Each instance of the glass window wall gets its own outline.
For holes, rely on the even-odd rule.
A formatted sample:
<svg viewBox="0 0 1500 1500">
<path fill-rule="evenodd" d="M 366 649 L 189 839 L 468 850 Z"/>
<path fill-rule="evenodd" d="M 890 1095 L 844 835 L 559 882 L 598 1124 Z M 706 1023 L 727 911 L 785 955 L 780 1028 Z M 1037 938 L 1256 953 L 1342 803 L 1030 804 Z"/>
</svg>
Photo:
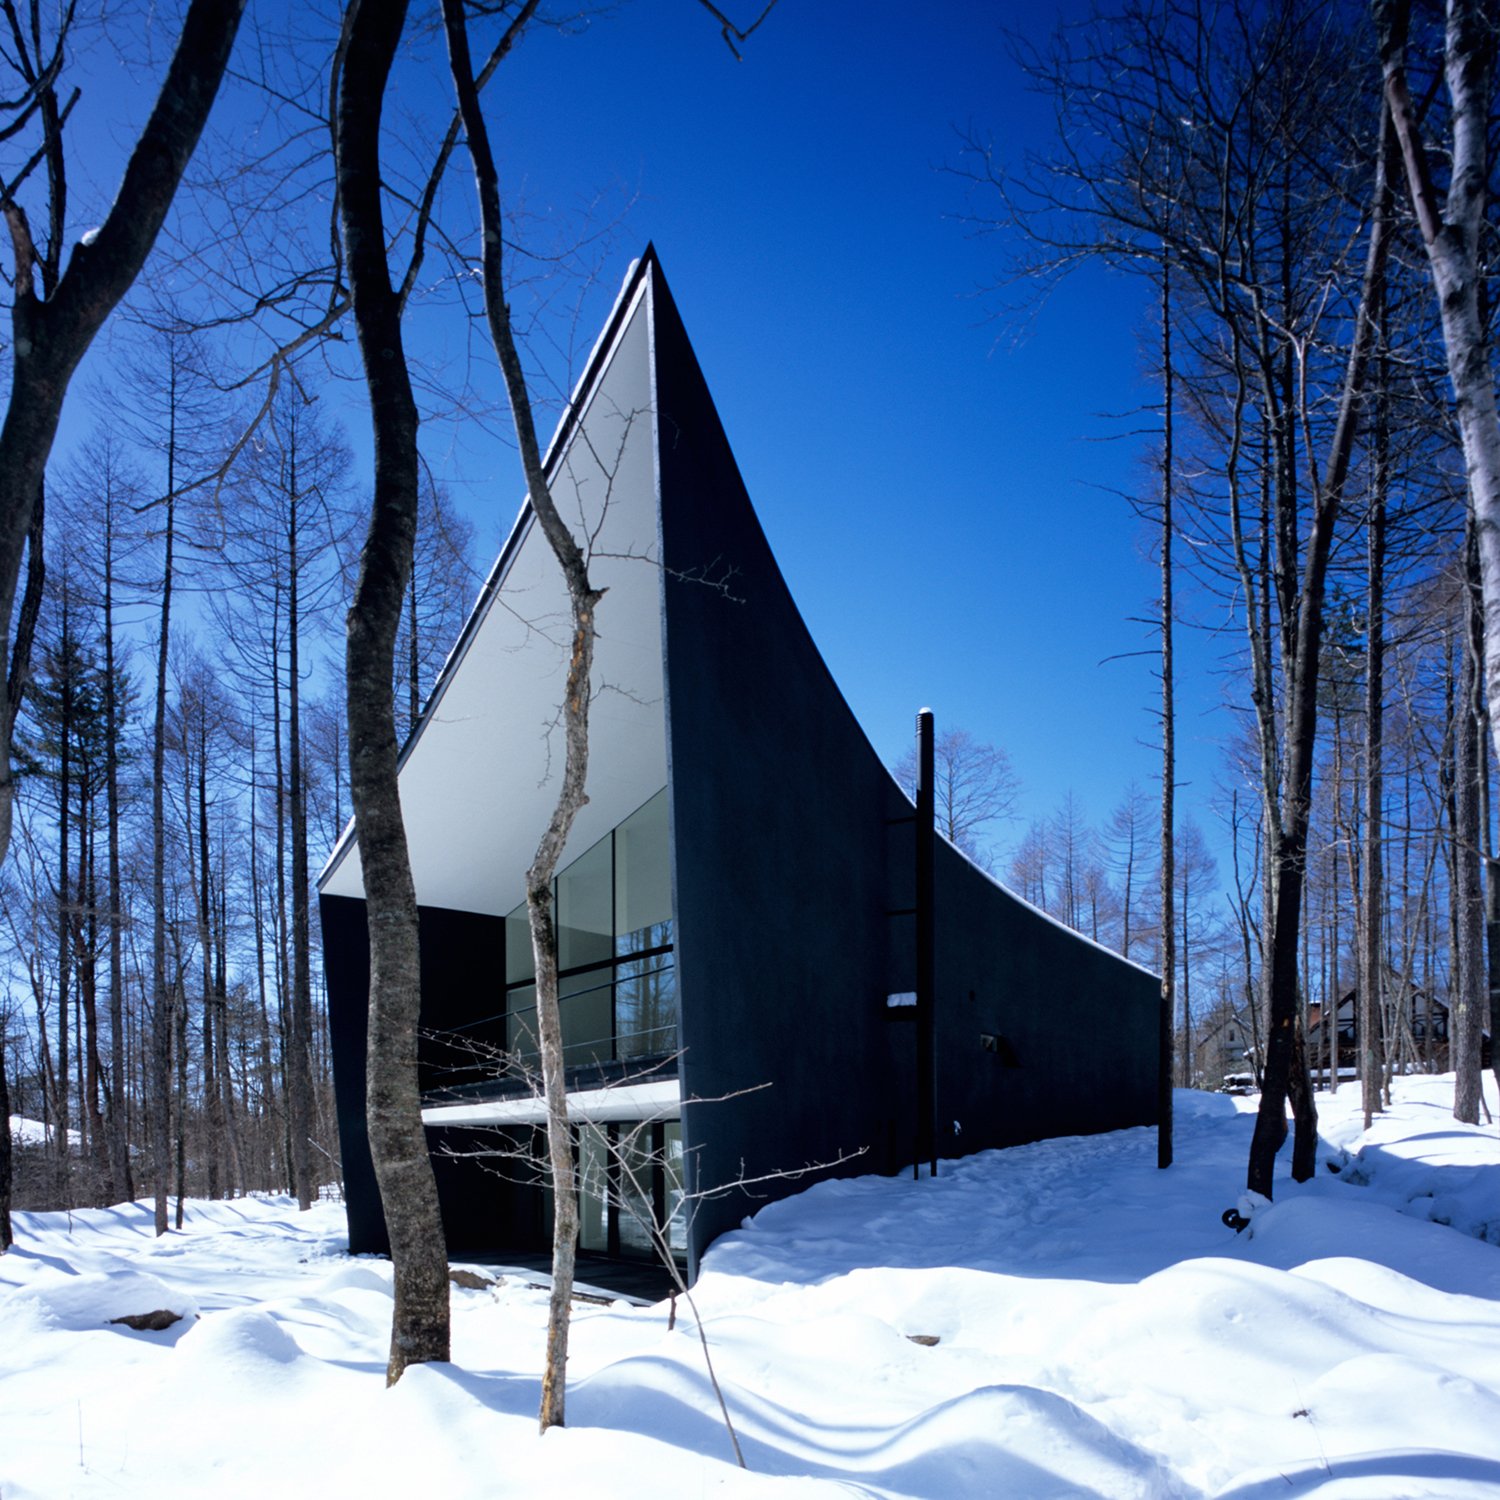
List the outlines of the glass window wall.
<svg viewBox="0 0 1500 1500">
<path fill-rule="evenodd" d="M 608 1254 L 609 1189 L 608 1178 L 609 1153 L 607 1142 L 595 1127 L 585 1127 L 580 1131 L 579 1151 L 580 1247 L 585 1250 Z"/>
<path fill-rule="evenodd" d="M 665 788 L 559 873 L 554 888 L 565 1065 L 669 1055 L 676 1047 L 677 997 L 673 956 L 670 849 Z M 519 1060 L 533 1066 L 537 1057 L 534 970 L 527 910 L 523 902 L 506 919 L 507 1046 Z"/>
<path fill-rule="evenodd" d="M 651 1150 L 653 1131 L 651 1126 L 623 1127 L 616 1147 L 618 1179 L 618 1233 L 620 1254 L 634 1258 L 650 1257 L 654 1252 L 653 1226 L 657 1223 L 654 1188 L 659 1164 Z"/>
</svg>

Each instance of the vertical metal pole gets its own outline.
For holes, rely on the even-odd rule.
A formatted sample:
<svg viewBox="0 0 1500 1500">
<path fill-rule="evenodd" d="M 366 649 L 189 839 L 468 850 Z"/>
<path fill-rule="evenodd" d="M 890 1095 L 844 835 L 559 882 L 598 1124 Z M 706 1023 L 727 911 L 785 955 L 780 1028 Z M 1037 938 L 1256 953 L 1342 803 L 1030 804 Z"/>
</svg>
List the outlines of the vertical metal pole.
<svg viewBox="0 0 1500 1500">
<path fill-rule="evenodd" d="M 926 707 L 917 714 L 918 764 L 915 834 L 916 980 L 917 1007 L 916 1080 L 916 1148 L 913 1169 L 916 1178 L 921 1161 L 930 1161 L 932 1177 L 936 1175 L 934 1003 L 934 862 L 935 842 L 934 715 Z"/>
</svg>

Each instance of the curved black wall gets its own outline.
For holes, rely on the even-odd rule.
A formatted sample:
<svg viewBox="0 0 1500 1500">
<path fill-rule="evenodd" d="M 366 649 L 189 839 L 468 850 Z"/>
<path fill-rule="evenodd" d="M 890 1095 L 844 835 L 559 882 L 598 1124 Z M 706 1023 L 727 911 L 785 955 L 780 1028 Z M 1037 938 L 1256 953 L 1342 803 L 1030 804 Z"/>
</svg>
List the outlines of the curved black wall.
<svg viewBox="0 0 1500 1500">
<path fill-rule="evenodd" d="M 685 1107 L 684 1141 L 700 1192 L 766 1173 L 859 1156 L 814 1174 L 899 1170 L 915 1155 L 914 1024 L 888 1016 L 886 994 L 913 988 L 912 918 L 895 914 L 913 906 L 911 803 L 894 786 L 832 680 L 795 607 L 760 528 L 673 303 L 658 272 L 655 293 L 669 742 L 685 1097 L 721 1101 Z M 1155 1110 L 1157 986 L 1150 976 L 1052 923 L 940 844 L 936 868 L 935 1050 L 940 1154 L 1151 1122 Z M 704 1202 L 691 1234 L 694 1255 L 763 1200 L 808 1184 L 804 1178 Z"/>
</svg>

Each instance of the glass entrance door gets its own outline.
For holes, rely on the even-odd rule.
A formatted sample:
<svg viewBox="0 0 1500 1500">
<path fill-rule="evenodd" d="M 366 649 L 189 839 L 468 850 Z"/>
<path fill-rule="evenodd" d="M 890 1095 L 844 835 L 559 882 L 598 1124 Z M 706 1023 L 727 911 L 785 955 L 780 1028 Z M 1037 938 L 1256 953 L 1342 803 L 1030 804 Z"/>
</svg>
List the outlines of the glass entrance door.
<svg viewBox="0 0 1500 1500">
<path fill-rule="evenodd" d="M 663 1232 L 673 1256 L 685 1256 L 687 1239 L 683 1200 L 681 1127 L 678 1121 L 647 1123 L 623 1122 L 582 1127 L 579 1133 L 580 1249 L 632 1259 L 655 1259 L 658 1253 L 655 1232 Z"/>
</svg>

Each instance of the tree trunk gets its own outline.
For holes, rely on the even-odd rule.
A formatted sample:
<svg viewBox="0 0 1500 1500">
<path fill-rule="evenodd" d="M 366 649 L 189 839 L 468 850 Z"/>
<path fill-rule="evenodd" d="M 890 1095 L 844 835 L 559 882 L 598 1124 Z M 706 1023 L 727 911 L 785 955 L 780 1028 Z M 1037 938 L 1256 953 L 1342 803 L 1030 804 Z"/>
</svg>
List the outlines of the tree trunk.
<svg viewBox="0 0 1500 1500">
<path fill-rule="evenodd" d="M 60 656 L 62 664 L 59 699 L 59 716 L 57 920 L 58 1084 L 55 1102 L 57 1191 L 59 1207 L 71 1208 L 70 1164 L 69 1005 L 71 964 L 70 841 L 71 817 L 71 747 L 75 728 L 73 717 L 76 664 L 73 656 L 66 575 L 62 593 Z"/>
<path fill-rule="evenodd" d="M 7 1042 L 2 1019 L 0 1017 L 0 1254 L 4 1254 L 14 1243 L 11 1213 L 13 1166 L 13 1149 L 10 1122 L 10 1102 L 7 1067 Z"/>
<path fill-rule="evenodd" d="M 593 588 L 583 553 L 556 508 L 542 463 L 531 402 L 510 322 L 502 260 L 503 234 L 498 177 L 472 66 L 462 0 L 442 0 L 454 87 L 475 174 L 483 237 L 482 272 L 487 319 L 505 383 L 533 511 L 564 576 L 569 596 L 572 625 L 571 651 L 563 695 L 565 763 L 556 803 L 526 877 L 529 923 L 535 959 L 539 1038 L 546 1103 L 554 1205 L 553 1278 L 539 1420 L 542 1430 L 564 1423 L 567 1345 L 578 1223 L 576 1178 L 567 1108 L 561 1020 L 558 1002 L 556 936 L 551 915 L 552 883 L 576 814 L 587 802 L 588 731 L 596 608 L 602 593 Z M 536 0 L 528 0 L 512 21 L 490 59 L 492 69 L 536 10 Z"/>
<path fill-rule="evenodd" d="M 1364 903 L 1361 937 L 1358 1032 L 1364 1054 L 1362 1072 L 1362 1099 L 1365 1130 L 1370 1128 L 1374 1114 L 1380 1110 L 1380 1052 L 1383 985 L 1383 819 L 1384 568 L 1386 531 L 1386 490 L 1389 468 L 1387 414 L 1385 395 L 1385 358 L 1379 357 L 1374 422 L 1374 469 L 1367 540 L 1367 626 Z"/>
<path fill-rule="evenodd" d="M 295 1155 L 293 1145 L 293 1110 L 290 1097 L 291 1021 L 291 981 L 290 926 L 287 909 L 287 837 L 288 805 L 284 751 L 280 650 L 280 579 L 274 588 L 271 664 L 273 779 L 274 783 L 275 851 L 274 876 L 275 900 L 275 987 L 277 1002 L 277 1030 L 282 1077 L 283 1116 L 281 1126 L 284 1187 L 296 1192 Z"/>
<path fill-rule="evenodd" d="M 1306 1058 L 1298 1049 L 1297 955 L 1311 806 L 1325 584 L 1334 531 L 1351 460 L 1366 367 L 1373 348 L 1391 229 L 1387 170 L 1389 118 L 1383 110 L 1371 229 L 1364 276 L 1337 421 L 1324 480 L 1315 498 L 1314 520 L 1302 569 L 1302 584 L 1294 613 L 1295 636 L 1288 660 L 1286 743 L 1286 792 L 1279 814 L 1268 819 L 1268 860 L 1271 884 L 1266 1074 L 1247 1167 L 1247 1187 L 1269 1199 L 1272 1195 L 1275 1158 L 1286 1135 L 1285 1111 L 1294 1069 L 1305 1075 Z M 1315 1168 L 1316 1120 L 1310 1089 L 1298 1084 L 1298 1135 L 1293 1162 L 1293 1180 L 1305 1180 Z"/>
<path fill-rule="evenodd" d="M 207 784 L 208 733 L 206 697 L 198 694 L 198 750 L 196 772 L 198 871 L 197 911 L 201 969 L 202 1021 L 202 1090 L 206 1119 L 206 1139 L 203 1154 L 208 1170 L 207 1197 L 219 1198 L 223 1182 L 224 1122 L 217 1070 L 218 1052 L 213 985 L 212 896 Z M 189 729 L 184 721 L 183 732 L 185 740 Z"/>
<path fill-rule="evenodd" d="M 98 938 L 98 900 L 95 849 L 95 828 L 96 776 L 91 762 L 85 767 L 83 788 L 86 794 L 81 806 L 78 888 L 83 910 L 74 922 L 85 1061 L 82 1107 L 87 1129 L 87 1158 L 91 1165 L 87 1201 L 96 1206 L 106 1206 L 114 1200 L 110 1188 L 110 1159 L 100 1098 L 103 1072 L 99 1043 L 97 980 Z"/>
<path fill-rule="evenodd" d="M 407 665 L 408 675 L 408 714 L 407 733 L 412 733 L 417 725 L 421 706 L 419 686 L 420 664 L 419 620 L 417 602 L 416 571 L 414 566 L 409 583 L 408 661 Z"/>
<path fill-rule="evenodd" d="M 301 750 L 298 564 L 298 504 L 295 437 L 290 448 L 290 517 L 288 529 L 288 734 L 292 853 L 291 872 L 291 913 L 292 971 L 287 1088 L 291 1127 L 293 1180 L 300 1211 L 311 1208 L 314 1192 L 310 1142 L 312 1130 L 312 1093 L 310 1046 L 312 1012 L 311 989 L 307 814 Z"/>
<path fill-rule="evenodd" d="M 153 998 L 152 1081 L 153 1112 L 151 1150 L 154 1185 L 154 1230 L 159 1237 L 167 1232 L 170 1161 L 172 1002 L 167 978 L 165 870 L 165 814 L 164 793 L 167 693 L 174 541 L 176 437 L 175 433 L 177 365 L 174 353 L 170 363 L 168 396 L 167 493 L 165 508 L 165 544 L 156 669 L 156 687 L 152 747 L 152 994 Z"/>
<path fill-rule="evenodd" d="M 188 1118 L 187 1057 L 188 1051 L 188 1010 L 184 979 L 185 964 L 179 948 L 174 957 L 173 1016 L 175 1024 L 176 1104 L 175 1166 L 176 1194 L 174 1225 L 180 1232 L 184 1224 L 187 1189 L 187 1140 Z"/>
<path fill-rule="evenodd" d="M 1480 627 L 1476 618 L 1478 602 L 1473 588 L 1466 588 L 1466 607 L 1461 618 L 1463 631 L 1458 696 L 1454 721 L 1454 851 L 1457 972 L 1451 989 L 1450 1044 L 1455 1080 L 1454 1117 L 1469 1124 L 1478 1124 L 1481 1092 L 1481 1055 L 1483 1022 L 1487 1008 L 1487 978 L 1484 953 L 1484 911 L 1481 878 L 1481 831 L 1479 817 L 1481 763 L 1478 712 Z M 1471 581 L 1475 554 L 1472 545 L 1465 545 Z"/>
<path fill-rule="evenodd" d="M 1487 702 L 1500 701 L 1500 421 L 1483 306 L 1480 251 L 1489 192 L 1488 136 L 1495 19 L 1481 0 L 1448 0 L 1445 45 L 1445 76 L 1450 99 L 1451 173 L 1446 202 L 1440 206 L 1409 93 L 1405 66 L 1410 0 L 1374 0 L 1385 91 L 1400 142 L 1406 178 L 1437 295 L 1447 363 L 1467 476 L 1469 501 L 1475 519 L 1485 621 L 1482 671 Z M 1490 724 L 1492 736 L 1500 736 L 1500 716 Z"/>
<path fill-rule="evenodd" d="M 1161 540 L 1160 544 L 1162 772 L 1160 846 L 1161 882 L 1160 887 L 1161 979 L 1159 1026 L 1157 1112 L 1157 1163 L 1160 1170 L 1172 1165 L 1174 1150 L 1172 1075 L 1172 1036 L 1176 958 L 1174 945 L 1175 841 L 1175 724 L 1173 634 L 1173 578 L 1172 567 L 1174 476 L 1174 399 L 1171 328 L 1170 261 L 1162 255 L 1160 316 L 1163 392 L 1163 432 Z"/>
<path fill-rule="evenodd" d="M 216 1072 L 219 1081 L 221 1121 L 223 1126 L 227 1168 L 226 1195 L 244 1194 L 246 1183 L 230 1061 L 227 960 L 228 916 L 223 874 L 226 864 L 223 835 L 221 831 L 219 865 L 221 871 L 217 925 L 210 932 L 216 937 L 213 993 L 218 1022 L 216 1029 L 217 1062 Z"/>
<path fill-rule="evenodd" d="M 31 650 L 41 605 L 45 579 L 44 539 L 45 490 L 39 487 L 27 535 L 27 581 L 17 619 L 9 664 L 0 661 L 6 668 L 3 697 L 0 701 L 0 779 L 9 777 L 14 726 L 29 675 Z M 13 1180 L 13 1159 L 4 1029 L 0 1024 L 0 1254 L 13 1243 L 11 1212 Z M 8 842 L 9 808 L 2 813 Z M 0 841 L 0 861 L 4 857 L 5 843 Z"/>
<path fill-rule="evenodd" d="M 109 1012 L 111 1031 L 111 1076 L 113 1081 L 109 1104 L 108 1127 L 113 1193 L 127 1202 L 135 1199 L 125 1107 L 129 1092 L 126 1073 L 122 923 L 123 915 L 120 840 L 119 756 L 121 729 L 113 614 L 113 588 L 115 503 L 112 483 L 106 486 L 104 526 L 103 607 L 105 762 L 108 881 Z"/>
<path fill-rule="evenodd" d="M 260 1089 L 260 1137 L 264 1147 L 262 1186 L 268 1188 L 277 1179 L 275 1142 L 276 1138 L 277 1101 L 272 1051 L 266 970 L 264 902 L 258 856 L 259 848 L 257 786 L 255 773 L 256 741 L 252 719 L 251 742 L 250 876 L 253 930 L 254 934 L 257 1007 L 257 1034 Z"/>
<path fill-rule="evenodd" d="M 413 556 L 418 500 L 418 416 L 402 342 L 400 299 L 390 282 L 381 199 L 380 132 L 385 86 L 405 22 L 406 0 L 374 5 L 355 1 L 346 20 L 346 52 L 337 82 L 336 161 L 341 225 L 359 343 L 371 405 L 375 461 L 371 518 L 347 623 L 346 676 L 351 796 L 364 881 L 371 945 L 366 1107 L 370 1146 L 389 1235 L 395 1272 L 395 1303 L 387 1380 L 393 1384 L 411 1363 L 448 1360 L 449 1300 L 446 1257 L 434 1177 L 421 1122 L 417 1062 L 420 991 L 418 914 L 399 796 L 393 690 L 395 641 Z"/>
</svg>

